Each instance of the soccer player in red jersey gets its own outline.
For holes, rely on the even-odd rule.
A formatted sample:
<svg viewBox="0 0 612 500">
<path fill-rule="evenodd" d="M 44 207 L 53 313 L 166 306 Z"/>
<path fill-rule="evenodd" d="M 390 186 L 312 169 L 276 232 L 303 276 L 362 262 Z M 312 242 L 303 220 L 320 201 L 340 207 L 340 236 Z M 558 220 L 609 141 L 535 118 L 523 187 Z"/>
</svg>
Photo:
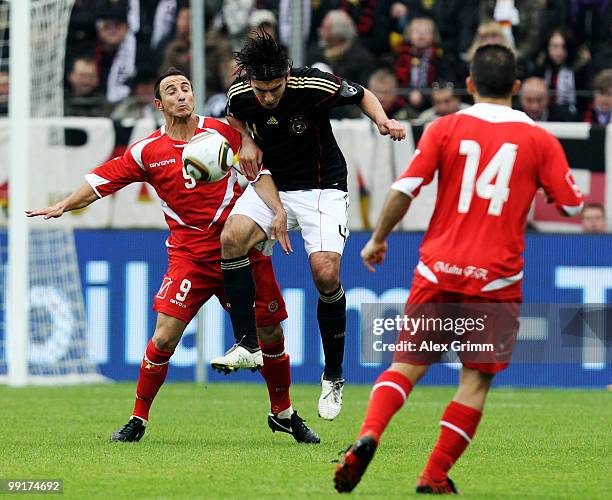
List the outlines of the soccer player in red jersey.
<svg viewBox="0 0 612 500">
<path fill-rule="evenodd" d="M 226 137 L 234 152 L 240 149 L 240 133 L 218 120 L 194 114 L 194 98 L 191 83 L 181 71 L 171 67 L 159 77 L 155 89 L 155 105 L 164 115 L 165 125 L 145 139 L 133 144 L 123 156 L 117 157 L 96 168 L 86 175 L 86 182 L 65 199 L 50 207 L 26 212 L 27 216 L 60 217 L 64 212 L 85 207 L 102 197 L 109 195 L 134 182 L 147 182 L 153 186 L 160 198 L 170 235 L 166 242 L 170 264 L 152 306 L 158 313 L 155 331 L 146 348 L 140 371 L 133 414 L 128 423 L 112 435 L 112 441 L 138 441 L 144 433 L 151 405 L 167 374 L 169 361 L 186 327 L 203 304 L 214 294 L 226 308 L 222 271 L 220 267 L 221 251 L 220 236 L 224 223 L 241 192 L 235 172 L 231 171 L 222 179 L 214 183 L 197 182 L 183 171 L 182 164 L 182 150 L 193 136 L 213 129 Z M 283 426 L 272 430 L 290 433 L 299 442 L 319 443 L 319 438 L 292 409 L 289 392 L 290 380 L 289 356 L 285 353 L 283 332 L 280 322 L 287 318 L 284 302 L 274 275 L 270 259 L 254 249 L 248 256 L 253 264 L 253 274 L 257 287 L 255 305 L 257 329 L 263 360 L 262 373 L 268 387 L 272 410 Z M 275 188 L 269 175 L 261 175 L 253 185 L 256 190 Z M 286 230 L 281 234 L 286 222 L 283 218 L 278 237 L 282 245 L 286 244 Z"/>
<path fill-rule="evenodd" d="M 407 314 L 424 305 L 450 303 L 495 305 L 500 320 L 509 321 L 516 336 L 523 270 L 524 229 L 528 212 L 536 191 L 541 188 L 564 215 L 577 215 L 581 210 L 583 198 L 573 179 L 560 142 L 521 112 L 511 109 L 511 97 L 521 87 L 516 75 L 515 57 L 509 49 L 498 45 L 480 47 L 475 55 L 466 84 L 476 103 L 470 108 L 437 120 L 427 128 L 407 169 L 392 186 L 376 228 L 361 254 L 365 266 L 371 271 L 384 260 L 387 249 L 386 238 L 405 214 L 413 198 L 438 172 L 438 191 L 434 213 L 420 248 L 420 259 L 416 268 L 406 309 Z M 508 366 L 509 353 L 503 362 L 463 362 L 458 390 L 441 418 L 441 433 L 417 484 L 416 493 L 457 493 L 447 473 L 472 440 L 481 417 L 485 399 L 494 375 Z M 357 439 L 341 459 L 335 473 L 335 485 L 339 492 L 350 492 L 360 480 L 375 452 L 382 434 L 393 415 L 401 408 L 414 386 L 426 373 L 432 361 L 425 362 L 422 353 L 395 352 L 391 366 L 379 376 L 373 387 L 365 419 Z"/>
</svg>

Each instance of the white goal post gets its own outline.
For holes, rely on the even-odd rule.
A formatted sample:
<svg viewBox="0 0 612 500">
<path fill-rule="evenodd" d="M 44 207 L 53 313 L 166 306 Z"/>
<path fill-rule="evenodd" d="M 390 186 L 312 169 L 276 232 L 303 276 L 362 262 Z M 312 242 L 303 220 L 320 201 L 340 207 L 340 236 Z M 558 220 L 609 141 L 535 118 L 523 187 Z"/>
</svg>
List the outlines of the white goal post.
<svg viewBox="0 0 612 500">
<path fill-rule="evenodd" d="M 63 94 L 64 64 L 68 26 L 74 0 L 0 0 L 0 69 L 9 71 L 9 119 L 2 119 L 0 130 L 9 136 L 9 207 L 7 245 L 3 234 L 0 240 L 0 372 L 0 381 L 16 387 L 31 384 L 49 384 L 103 381 L 88 353 L 84 306 L 73 234 L 70 226 L 48 223 L 33 223 L 25 217 L 24 211 L 34 202 L 39 206 L 51 204 L 53 199 L 32 200 L 29 179 L 34 175 L 45 175 L 44 165 L 31 163 L 37 145 L 44 141 L 64 145 L 64 129 L 54 124 L 63 114 Z"/>
</svg>

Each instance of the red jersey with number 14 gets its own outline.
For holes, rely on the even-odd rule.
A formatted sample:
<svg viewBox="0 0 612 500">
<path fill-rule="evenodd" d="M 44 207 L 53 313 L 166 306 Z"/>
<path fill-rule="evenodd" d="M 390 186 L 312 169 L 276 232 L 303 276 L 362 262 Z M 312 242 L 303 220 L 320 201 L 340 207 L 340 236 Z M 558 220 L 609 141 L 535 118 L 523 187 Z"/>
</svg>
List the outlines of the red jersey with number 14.
<svg viewBox="0 0 612 500">
<path fill-rule="evenodd" d="M 100 198 L 113 193 L 133 182 L 146 182 L 152 185 L 161 200 L 162 209 L 171 234 L 166 243 L 169 255 L 180 256 L 194 260 L 218 260 L 220 256 L 220 234 L 226 219 L 241 191 L 234 171 L 215 183 L 197 182 L 186 174 L 182 167 L 182 152 L 186 142 L 173 140 L 164 132 L 166 127 L 162 127 L 148 137 L 130 146 L 124 155 L 113 159 L 96 168 L 85 177 Z M 226 124 L 215 119 L 200 116 L 195 135 L 210 129 L 216 130 L 228 140 L 234 152 L 238 152 L 240 145 L 240 136 L 238 132 Z"/>
<path fill-rule="evenodd" d="M 582 208 L 583 196 L 575 184 L 562 148 L 558 140 L 522 113 L 506 106 L 480 103 L 460 112 L 438 119 L 426 129 L 406 170 L 391 187 L 412 197 L 417 196 L 422 186 L 428 184 L 438 171 L 438 189 L 435 209 L 420 249 L 420 260 L 415 271 L 415 283 L 438 287 L 443 290 L 498 299 L 521 298 L 521 281 L 523 274 L 524 231 L 528 212 L 537 189 L 541 187 L 556 204 L 558 209 L 569 215 L 576 215 Z"/>
</svg>

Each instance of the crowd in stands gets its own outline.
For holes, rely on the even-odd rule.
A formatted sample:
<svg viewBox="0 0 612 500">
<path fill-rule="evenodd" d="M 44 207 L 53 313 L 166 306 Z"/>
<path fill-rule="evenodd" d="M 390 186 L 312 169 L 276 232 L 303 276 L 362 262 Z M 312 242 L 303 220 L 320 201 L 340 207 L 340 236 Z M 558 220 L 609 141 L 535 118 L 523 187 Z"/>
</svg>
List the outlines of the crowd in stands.
<svg viewBox="0 0 612 500">
<path fill-rule="evenodd" d="M 303 0 L 303 30 L 305 64 L 336 73 L 370 88 L 378 96 L 390 116 L 422 125 L 471 103 L 464 86 L 471 58 L 477 47 L 489 43 L 500 43 L 515 48 L 524 85 L 515 105 L 537 121 L 584 121 L 602 125 L 610 123 L 612 104 L 612 0 Z M 76 0 L 70 20 L 66 57 L 65 108 L 66 116 L 110 116 L 118 120 L 131 120 L 157 114 L 151 103 L 156 75 L 170 64 L 191 73 L 191 28 L 189 0 Z M 291 0 L 210 0 L 206 2 L 206 114 L 219 117 L 224 115 L 225 92 L 236 74 L 232 54 L 253 30 L 265 29 L 287 47 L 291 41 Z M 360 117 L 359 108 L 343 108 L 334 118 Z"/>
</svg>

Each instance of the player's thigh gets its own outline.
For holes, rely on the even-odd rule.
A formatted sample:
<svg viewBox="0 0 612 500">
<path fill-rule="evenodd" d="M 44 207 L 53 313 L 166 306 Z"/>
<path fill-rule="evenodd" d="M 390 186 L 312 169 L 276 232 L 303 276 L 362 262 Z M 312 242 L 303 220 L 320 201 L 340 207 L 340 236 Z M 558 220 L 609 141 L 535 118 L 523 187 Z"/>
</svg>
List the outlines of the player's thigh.
<svg viewBox="0 0 612 500">
<path fill-rule="evenodd" d="M 242 195 L 238 199 L 229 216 L 222 233 L 221 239 L 222 247 L 236 243 L 247 244 L 252 243 L 250 247 L 270 237 L 270 226 L 275 215 L 274 213 L 259 196 L 251 184 L 249 184 Z"/>
<path fill-rule="evenodd" d="M 519 330 L 520 300 L 511 300 L 499 301 L 477 297 L 467 296 L 463 305 L 465 312 L 463 316 L 483 325 L 483 328 L 463 335 L 462 341 L 464 345 L 470 345 L 472 350 L 468 350 L 460 352 L 460 358 L 465 368 L 476 370 L 486 376 L 491 376 L 504 370 L 509 366 Z"/>
<path fill-rule="evenodd" d="M 195 263 L 186 259 L 179 259 L 171 257 L 168 269 L 162 281 L 160 288 L 154 298 L 153 307 L 155 311 L 179 320 L 187 324 L 191 321 L 205 302 L 214 294 L 217 289 L 223 285 L 223 279 L 218 261 L 202 262 Z"/>
<path fill-rule="evenodd" d="M 267 327 L 279 324 L 288 317 L 284 300 L 273 270 L 271 259 L 257 250 L 253 250 L 249 253 L 256 289 L 255 305 L 256 321 L 258 327 Z"/>
<path fill-rule="evenodd" d="M 308 256 L 315 252 L 332 252 L 342 255 L 349 232 L 347 225 L 349 200 L 348 193 L 334 189 L 299 191 L 281 193 L 281 199 L 288 212 L 295 214 L 297 224 L 300 228 Z"/>
</svg>

